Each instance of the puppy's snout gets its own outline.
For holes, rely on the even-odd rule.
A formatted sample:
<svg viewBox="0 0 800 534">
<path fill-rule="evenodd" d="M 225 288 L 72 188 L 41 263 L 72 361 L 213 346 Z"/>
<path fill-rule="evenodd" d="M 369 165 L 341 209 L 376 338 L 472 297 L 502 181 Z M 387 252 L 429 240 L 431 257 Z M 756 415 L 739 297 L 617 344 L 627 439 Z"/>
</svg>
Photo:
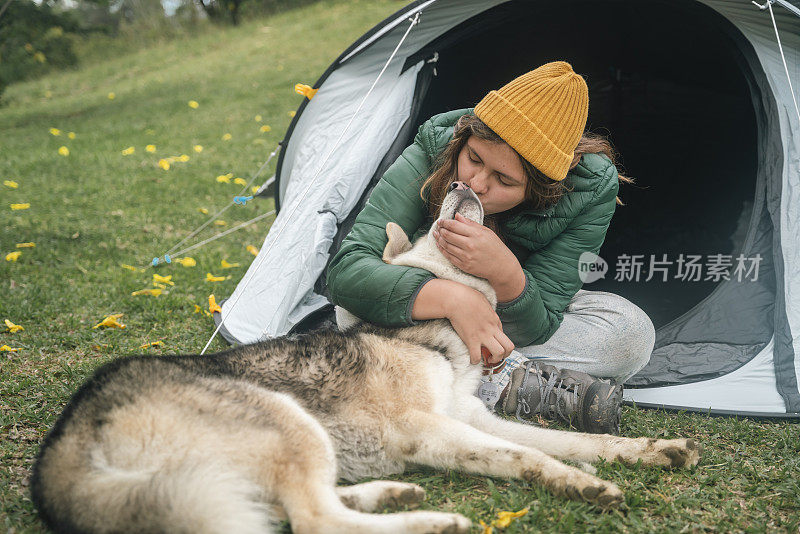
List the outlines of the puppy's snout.
<svg viewBox="0 0 800 534">
<path fill-rule="evenodd" d="M 465 183 L 461 181 L 456 181 L 452 183 L 451 183 L 449 187 L 448 192 L 456 190 L 468 190 L 469 186 Z"/>
</svg>

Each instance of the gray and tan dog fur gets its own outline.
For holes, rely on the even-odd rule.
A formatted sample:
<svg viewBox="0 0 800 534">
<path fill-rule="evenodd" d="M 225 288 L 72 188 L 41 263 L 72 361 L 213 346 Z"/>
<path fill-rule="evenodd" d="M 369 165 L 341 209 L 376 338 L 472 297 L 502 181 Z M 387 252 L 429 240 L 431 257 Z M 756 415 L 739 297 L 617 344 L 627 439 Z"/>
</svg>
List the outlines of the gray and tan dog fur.
<svg viewBox="0 0 800 534">
<path fill-rule="evenodd" d="M 469 532 L 471 522 L 462 515 L 429 511 L 376 514 L 370 512 L 389 506 L 413 505 L 424 499 L 424 490 L 413 484 L 383 481 L 336 487 L 337 479 L 352 480 L 401 473 L 408 463 L 530 481 L 569 498 L 612 508 L 624 502 L 619 487 L 558 460 L 592 462 L 601 459 L 673 467 L 696 466 L 701 451 L 692 439 L 659 440 L 573 433 L 514 423 L 491 414 L 474 394 L 480 380 L 480 366 L 470 365 L 468 351 L 445 319 L 398 330 L 362 325 L 344 332 L 328 331 L 270 340 L 211 355 L 129 357 L 104 365 L 78 390 L 42 444 L 32 479 L 32 496 L 42 518 L 54 530 L 64 532 L 141 532 L 244 533 L 268 531 L 275 520 L 287 516 L 295 533 Z M 400 228 L 390 223 L 384 261 L 420 267 L 470 285 L 495 302 L 489 283 L 461 273 L 446 262 L 427 234 L 413 248 Z M 441 216 L 451 218 L 456 211 L 482 221 L 480 205 L 470 192 L 450 192 Z"/>
</svg>

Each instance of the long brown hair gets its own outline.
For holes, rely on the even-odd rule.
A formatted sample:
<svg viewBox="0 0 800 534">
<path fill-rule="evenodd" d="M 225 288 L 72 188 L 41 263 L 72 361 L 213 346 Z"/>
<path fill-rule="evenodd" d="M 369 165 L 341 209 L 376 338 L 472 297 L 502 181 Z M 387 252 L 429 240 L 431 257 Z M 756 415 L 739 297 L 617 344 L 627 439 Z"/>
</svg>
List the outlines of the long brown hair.
<svg viewBox="0 0 800 534">
<path fill-rule="evenodd" d="M 427 203 L 431 215 L 434 219 L 438 218 L 441 205 L 451 183 L 457 180 L 457 162 L 459 154 L 470 137 L 475 136 L 479 139 L 495 143 L 505 143 L 505 141 L 474 114 L 466 114 L 459 118 L 454 127 L 453 137 L 434 162 L 432 172 L 422 185 L 420 194 Z M 556 204 L 569 189 L 564 180 L 559 181 L 553 180 L 545 175 L 529 162 L 517 153 L 526 176 L 525 199 L 527 206 L 537 210 L 544 210 Z M 570 169 L 576 167 L 584 153 L 601 153 L 606 155 L 616 167 L 618 155 L 608 140 L 603 136 L 585 131 L 576 148 Z M 497 232 L 499 227 L 491 216 L 487 216 L 485 224 Z M 619 181 L 623 183 L 634 183 L 633 179 L 618 173 Z M 615 201 L 620 205 L 624 205 L 618 196 Z"/>
</svg>

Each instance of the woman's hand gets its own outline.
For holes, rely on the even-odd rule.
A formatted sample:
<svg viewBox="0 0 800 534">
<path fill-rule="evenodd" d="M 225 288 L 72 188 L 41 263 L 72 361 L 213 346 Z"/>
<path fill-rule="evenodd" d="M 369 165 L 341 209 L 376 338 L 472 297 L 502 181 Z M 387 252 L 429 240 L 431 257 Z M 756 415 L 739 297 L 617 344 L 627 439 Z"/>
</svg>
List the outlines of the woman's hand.
<svg viewBox="0 0 800 534">
<path fill-rule="evenodd" d="M 509 355 L 514 348 L 514 344 L 504 333 L 500 319 L 484 295 L 475 290 L 459 284 L 460 288 L 449 302 L 447 310 L 447 317 L 456 332 L 468 348 L 471 364 L 479 364 L 482 359 L 481 347 L 485 347 L 491 354 L 487 359 L 487 364 L 497 364 Z"/>
<path fill-rule="evenodd" d="M 412 319 L 421 320 L 440 318 L 447 318 L 469 351 L 471 364 L 481 363 L 481 346 L 486 347 L 491 354 L 487 361 L 496 364 L 509 355 L 514 348 L 513 342 L 503 333 L 501 321 L 484 295 L 477 291 L 457 282 L 441 279 L 432 279 L 423 285 L 416 298 L 412 308 Z"/>
<path fill-rule="evenodd" d="M 464 272 L 487 280 L 497 293 L 498 301 L 503 302 L 512 300 L 520 295 L 525 287 L 525 276 L 520 264 L 512 252 L 492 230 L 466 218 L 457 213 L 455 219 L 438 221 L 439 230 L 434 232 L 438 248 L 452 264 Z"/>
</svg>

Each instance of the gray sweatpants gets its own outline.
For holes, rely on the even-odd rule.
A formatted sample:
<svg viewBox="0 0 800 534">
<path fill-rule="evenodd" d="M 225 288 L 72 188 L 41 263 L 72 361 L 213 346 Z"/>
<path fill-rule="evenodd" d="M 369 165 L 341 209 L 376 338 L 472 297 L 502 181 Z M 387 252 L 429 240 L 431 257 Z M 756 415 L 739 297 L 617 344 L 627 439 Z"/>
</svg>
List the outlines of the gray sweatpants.
<svg viewBox="0 0 800 534">
<path fill-rule="evenodd" d="M 517 352 L 526 358 L 532 358 L 558 367 L 581 371 L 600 378 L 609 378 L 621 383 L 630 378 L 646 365 L 654 348 L 655 330 L 652 322 L 645 312 L 627 299 L 612 293 L 597 291 L 579 290 L 565 310 L 562 323 L 549 340 L 542 344 L 516 348 Z"/>
</svg>

